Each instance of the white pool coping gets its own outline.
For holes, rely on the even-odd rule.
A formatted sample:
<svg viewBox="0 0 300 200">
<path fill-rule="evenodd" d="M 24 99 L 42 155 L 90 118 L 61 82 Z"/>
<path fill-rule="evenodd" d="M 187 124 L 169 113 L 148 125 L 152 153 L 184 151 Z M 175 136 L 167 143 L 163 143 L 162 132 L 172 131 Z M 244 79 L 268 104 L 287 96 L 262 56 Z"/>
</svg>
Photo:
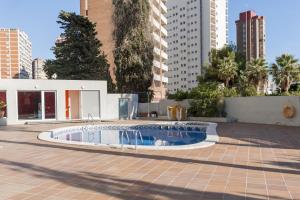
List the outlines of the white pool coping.
<svg viewBox="0 0 300 200">
<path fill-rule="evenodd" d="M 188 121 L 186 122 L 178 122 L 181 123 L 197 123 L 199 127 L 206 126 L 206 134 L 207 136 L 205 140 L 201 142 L 189 145 L 167 146 L 148 146 L 138 145 L 137 148 L 139 150 L 188 150 L 204 148 L 210 147 L 219 141 L 219 137 L 217 133 L 217 123 L 203 122 Z M 56 143 L 71 145 L 87 146 L 100 147 L 106 147 L 113 148 L 122 149 L 122 145 L 120 144 L 109 145 L 105 144 L 95 144 L 84 142 L 69 141 L 59 140 L 51 138 L 51 134 L 72 129 L 79 129 L 85 126 L 71 126 L 67 127 L 59 128 L 43 132 L 38 135 L 38 139 L 49 142 Z M 104 126 L 119 126 L 126 127 L 146 125 L 157 125 L 174 124 L 177 122 L 154 122 L 149 124 L 145 123 L 146 124 L 108 124 L 94 125 L 99 127 Z M 135 149 L 135 145 L 123 145 L 123 149 Z"/>
</svg>

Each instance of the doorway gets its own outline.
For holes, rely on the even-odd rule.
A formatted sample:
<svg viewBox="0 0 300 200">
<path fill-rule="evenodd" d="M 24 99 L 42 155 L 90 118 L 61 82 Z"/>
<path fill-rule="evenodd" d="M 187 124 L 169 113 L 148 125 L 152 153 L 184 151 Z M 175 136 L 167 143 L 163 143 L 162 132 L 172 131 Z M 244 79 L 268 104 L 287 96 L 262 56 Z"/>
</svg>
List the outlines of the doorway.
<svg viewBox="0 0 300 200">
<path fill-rule="evenodd" d="M 81 118 L 80 111 L 80 91 L 76 90 L 67 90 L 65 91 L 66 111 L 66 119 L 69 120 L 76 120 Z"/>
</svg>

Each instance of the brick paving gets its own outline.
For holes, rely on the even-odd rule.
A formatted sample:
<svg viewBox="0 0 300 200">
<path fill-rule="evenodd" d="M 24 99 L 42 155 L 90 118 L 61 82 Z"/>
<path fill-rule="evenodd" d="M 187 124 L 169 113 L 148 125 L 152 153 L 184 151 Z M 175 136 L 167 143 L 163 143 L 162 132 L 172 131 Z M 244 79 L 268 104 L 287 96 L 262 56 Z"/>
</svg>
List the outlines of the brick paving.
<svg viewBox="0 0 300 200">
<path fill-rule="evenodd" d="M 100 199 L 159 200 L 209 200 L 216 199 L 233 200 L 248 199 L 252 200 L 269 199 L 283 200 L 288 199 L 300 199 L 300 127 L 289 127 L 248 124 L 219 124 L 218 131 L 221 139 L 219 143 L 211 147 L 204 149 L 181 151 L 149 151 L 121 150 L 105 148 L 74 146 L 43 142 L 38 140 L 37 136 L 41 131 L 63 126 L 69 126 L 75 124 L 50 124 L 46 125 L 31 125 L 0 127 L 0 200 L 96 200 Z"/>
</svg>

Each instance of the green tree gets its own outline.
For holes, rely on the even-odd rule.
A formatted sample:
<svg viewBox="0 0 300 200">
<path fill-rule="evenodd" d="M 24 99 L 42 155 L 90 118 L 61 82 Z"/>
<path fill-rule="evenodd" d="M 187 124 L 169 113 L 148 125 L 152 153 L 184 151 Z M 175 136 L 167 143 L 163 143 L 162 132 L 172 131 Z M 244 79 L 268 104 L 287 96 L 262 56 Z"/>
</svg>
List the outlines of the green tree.
<svg viewBox="0 0 300 200">
<path fill-rule="evenodd" d="M 272 64 L 272 69 L 270 74 L 274 77 L 273 78 L 274 82 L 280 87 L 282 93 L 288 92 L 292 83 L 296 81 L 300 80 L 300 66 L 298 60 L 292 55 L 288 54 L 284 54 L 281 56 L 276 58 L 276 63 Z"/>
<path fill-rule="evenodd" d="M 260 86 L 266 84 L 266 83 L 268 79 L 268 66 L 266 61 L 264 60 L 266 59 L 252 59 L 247 65 L 247 66 L 245 70 L 245 75 L 247 78 L 248 83 L 254 86 L 258 92 Z"/>
<path fill-rule="evenodd" d="M 149 89 L 152 84 L 153 75 L 152 70 L 154 56 L 153 51 L 154 47 L 152 39 L 151 30 L 149 22 L 150 10 L 150 5 L 148 0 L 114 0 L 113 3 L 115 6 L 114 16 L 113 16 L 116 29 L 115 32 L 116 49 L 114 53 L 116 68 L 117 91 L 123 93 L 137 93 L 141 94 L 149 92 Z"/>
<path fill-rule="evenodd" d="M 53 60 L 47 60 L 44 69 L 48 77 L 51 78 L 55 75 L 57 79 L 78 80 L 107 80 L 110 85 L 111 81 L 109 73 L 109 66 L 105 54 L 100 49 L 102 45 L 100 41 L 96 37 L 97 33 L 95 29 L 96 24 L 92 23 L 85 17 L 72 13 L 61 11 L 59 15 L 59 19 L 57 22 L 63 30 L 61 37 L 61 41 L 57 42 L 52 49 L 54 51 L 55 59 Z"/>
<path fill-rule="evenodd" d="M 236 47 L 233 45 L 227 45 L 220 49 L 212 49 L 210 53 L 209 54 L 209 65 L 203 67 L 202 79 L 206 81 L 212 81 L 223 82 L 225 81 L 220 78 L 221 77 L 219 73 L 220 71 L 220 66 L 226 62 L 230 62 L 236 66 L 237 66 L 237 75 L 234 77 L 238 77 L 240 73 L 240 71 L 244 70 L 245 66 L 245 60 L 244 56 L 240 54 L 236 51 Z M 237 79 L 232 80 L 235 84 L 239 81 Z"/>
<path fill-rule="evenodd" d="M 233 54 L 228 57 L 222 59 L 219 64 L 218 75 L 219 80 L 223 81 L 223 82 L 225 85 L 225 87 L 229 87 L 229 83 L 237 76 L 238 67 L 234 59 L 234 58 Z"/>
</svg>

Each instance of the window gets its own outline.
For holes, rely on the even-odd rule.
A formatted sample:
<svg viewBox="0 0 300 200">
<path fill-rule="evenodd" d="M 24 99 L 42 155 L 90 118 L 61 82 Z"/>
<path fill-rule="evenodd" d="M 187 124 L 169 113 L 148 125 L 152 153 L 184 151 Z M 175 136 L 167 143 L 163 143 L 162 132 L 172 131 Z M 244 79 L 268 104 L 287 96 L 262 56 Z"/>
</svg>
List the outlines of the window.
<svg viewBox="0 0 300 200">
<path fill-rule="evenodd" d="M 3 102 L 5 106 L 6 104 L 7 106 L 6 96 L 6 92 L 4 91 L 0 91 L 0 102 Z M 7 115 L 7 108 L 6 107 L 1 110 L 0 111 L 4 111 L 4 117 L 8 116 Z"/>
<path fill-rule="evenodd" d="M 18 119 L 42 119 L 42 113 L 41 96 L 41 92 L 24 92 L 20 91 L 19 93 L 18 91 Z"/>
<path fill-rule="evenodd" d="M 56 117 L 56 96 L 55 92 L 44 92 L 45 111 L 45 119 L 55 119 Z"/>
<path fill-rule="evenodd" d="M 50 91 L 18 91 L 18 119 L 21 120 L 33 120 L 52 119 L 56 119 L 56 92 Z"/>
</svg>

